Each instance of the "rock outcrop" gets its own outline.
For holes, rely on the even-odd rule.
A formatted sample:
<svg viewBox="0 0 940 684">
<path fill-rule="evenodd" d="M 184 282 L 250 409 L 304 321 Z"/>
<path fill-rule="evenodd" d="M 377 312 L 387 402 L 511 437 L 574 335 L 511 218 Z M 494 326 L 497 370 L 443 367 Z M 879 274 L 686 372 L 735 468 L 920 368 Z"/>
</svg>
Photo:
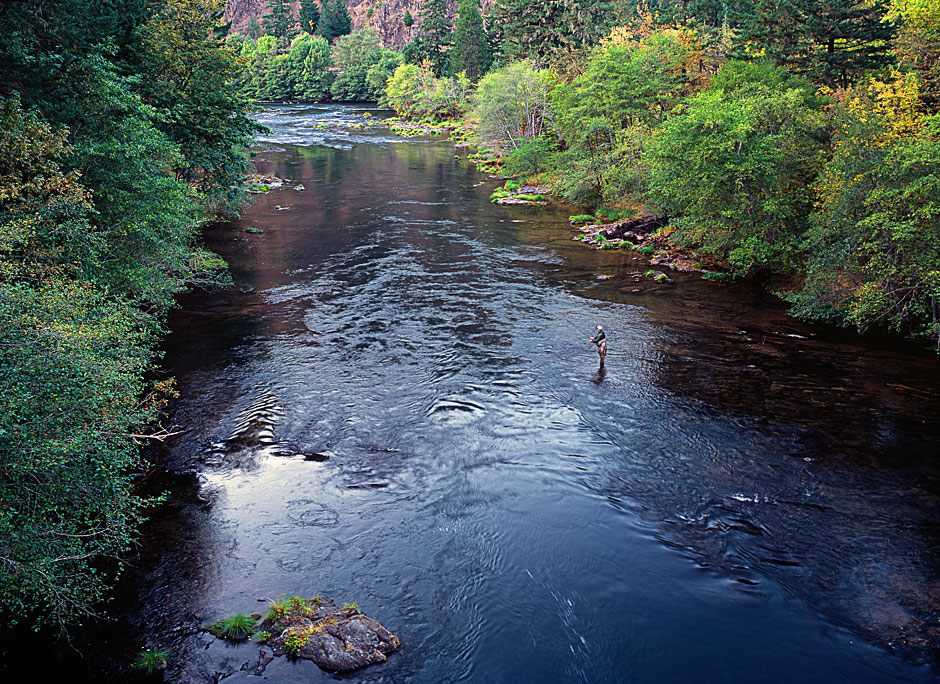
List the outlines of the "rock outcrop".
<svg viewBox="0 0 940 684">
<path fill-rule="evenodd" d="M 325 670 L 343 672 L 386 661 L 388 656 L 400 647 L 400 640 L 375 620 L 362 614 L 354 604 L 338 608 L 329 598 L 319 597 L 302 603 L 272 623 L 263 625 L 271 635 L 267 642 L 275 654 L 311 660 Z"/>
</svg>

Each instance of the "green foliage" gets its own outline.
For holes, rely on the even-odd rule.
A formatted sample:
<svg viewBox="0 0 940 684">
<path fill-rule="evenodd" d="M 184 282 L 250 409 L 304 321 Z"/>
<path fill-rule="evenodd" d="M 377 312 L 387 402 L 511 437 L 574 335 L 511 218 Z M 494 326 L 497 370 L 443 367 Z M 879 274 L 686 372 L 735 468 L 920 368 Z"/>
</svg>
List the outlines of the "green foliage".
<svg viewBox="0 0 940 684">
<path fill-rule="evenodd" d="M 359 608 L 357 603 L 344 603 L 342 607 L 344 611 L 345 610 L 350 611 L 354 611 L 358 612 Z"/>
<path fill-rule="evenodd" d="M 216 32 L 222 4 L 216 0 L 169 0 L 148 17 L 143 3 L 93 3 L 76 0 L 54 4 L 18 3 L 0 13 L 0 59 L 7 67 L 0 76 L 0 525 L 0 607 L 7 622 L 26 618 L 64 626 L 99 611 L 109 583 L 134 539 L 145 501 L 133 494 L 133 480 L 141 465 L 138 442 L 152 431 L 173 384 L 147 382 L 164 313 L 187 282 L 214 283 L 221 260 L 195 246 L 206 208 L 240 197 L 245 145 L 255 128 L 244 114 L 244 102 L 237 96 L 235 48 L 222 43 Z"/>
<path fill-rule="evenodd" d="M 152 675 L 165 669 L 168 663 L 168 651 L 152 645 L 140 652 L 134 662 L 134 668 L 142 671 L 148 675 Z"/>
<path fill-rule="evenodd" d="M 507 175 L 525 178 L 534 176 L 551 168 L 555 145 L 549 138 L 543 136 L 538 138 L 518 140 L 516 146 L 505 154 L 503 161 L 503 170 Z"/>
<path fill-rule="evenodd" d="M 313 35 L 319 22 L 320 12 L 319 6 L 316 0 L 301 0 L 298 16 L 301 30 L 308 34 Z"/>
<path fill-rule="evenodd" d="M 249 616 L 239 612 L 222 619 L 214 623 L 210 626 L 208 631 L 215 636 L 226 639 L 235 640 L 241 640 L 249 637 L 256 631 L 256 621 Z"/>
<path fill-rule="evenodd" d="M 845 85 L 858 78 L 866 70 L 881 67 L 889 62 L 889 49 L 894 27 L 885 18 L 884 3 L 865 0 L 753 0 L 741 5 L 735 16 L 739 25 L 735 37 L 738 58 L 770 58 L 776 64 L 796 73 L 806 74 L 818 82 L 832 86 Z"/>
<path fill-rule="evenodd" d="M 594 216 L 590 215 L 574 215 L 569 217 L 569 222 L 576 224 L 584 224 L 593 223 L 597 220 Z"/>
<path fill-rule="evenodd" d="M 440 77 L 448 72 L 448 52 L 452 44 L 452 28 L 447 10 L 446 0 L 421 0 L 419 32 L 417 37 L 406 57 L 407 61 L 420 64 L 429 62 L 435 76 Z"/>
<path fill-rule="evenodd" d="M 393 75 L 395 70 L 403 61 L 399 53 L 381 48 L 380 37 L 374 28 L 368 27 L 336 39 L 333 49 L 334 64 L 341 70 L 331 88 L 331 94 L 334 100 L 345 101 L 376 101 L 382 98 L 389 78 Z"/>
<path fill-rule="evenodd" d="M 264 30 L 266 34 L 285 41 L 290 41 L 294 36 L 296 31 L 290 5 L 283 0 L 269 0 L 267 7 L 268 11 L 263 17 Z"/>
<path fill-rule="evenodd" d="M 222 0 L 174 0 L 165 4 L 141 29 L 141 42 L 144 50 L 141 85 L 144 102 L 166 113 L 155 123 L 179 148 L 181 161 L 176 167 L 176 176 L 194 187 L 214 204 L 232 208 L 238 207 L 244 196 L 240 185 L 248 167 L 244 151 L 261 128 L 248 117 L 236 83 L 239 72 L 238 56 L 217 34 L 223 4 Z"/>
<path fill-rule="evenodd" d="M 932 112 L 940 111 L 940 5 L 932 0 L 890 0 L 888 18 L 894 22 L 897 27 L 897 34 L 894 49 L 902 67 L 915 71 L 919 76 L 921 84 L 921 96 Z"/>
<path fill-rule="evenodd" d="M 352 28 L 351 20 L 345 0 L 324 0 L 316 29 L 316 33 L 328 41 L 332 40 L 337 37 L 349 34 Z"/>
<path fill-rule="evenodd" d="M 718 282 L 729 282 L 735 280 L 735 274 L 730 273 L 711 271 L 702 274 L 702 278 L 708 280 Z"/>
<path fill-rule="evenodd" d="M 290 607 L 288 598 L 282 599 L 270 599 L 267 611 L 264 620 L 265 623 L 272 623 L 285 617 L 288 613 Z"/>
<path fill-rule="evenodd" d="M 818 208 L 806 238 L 808 260 L 804 287 L 788 297 L 801 315 L 851 324 L 862 330 L 876 324 L 908 334 L 936 339 L 940 333 L 940 160 L 940 116 L 924 117 L 917 109 L 918 92 L 913 77 L 899 77 L 892 82 L 871 81 L 838 106 L 833 153 L 816 185 Z"/>
<path fill-rule="evenodd" d="M 449 78 L 436 78 L 430 68 L 411 64 L 402 64 L 397 68 L 387 84 L 385 99 L 398 115 L 405 117 L 436 119 L 452 119 L 466 114 L 470 107 L 471 85 L 468 79 L 462 75 Z"/>
<path fill-rule="evenodd" d="M 552 106 L 557 115 L 556 130 L 566 149 L 556 160 L 561 172 L 558 178 L 558 190 L 569 202 L 592 203 L 604 200 L 612 201 L 640 192 L 642 185 L 639 168 L 643 151 L 655 125 L 661 124 L 677 103 L 690 94 L 696 83 L 693 61 L 696 57 L 687 34 L 679 31 L 657 31 L 642 40 L 633 40 L 632 34 L 620 42 L 611 40 L 592 50 L 586 71 L 569 83 L 563 83 L 552 91 Z"/>
<path fill-rule="evenodd" d="M 612 3 L 605 0 L 497 0 L 491 11 L 493 23 L 498 25 L 502 39 L 502 52 L 513 58 L 532 59 L 544 64 L 580 48 L 594 44 L 610 27 L 616 16 Z"/>
<path fill-rule="evenodd" d="M 515 191 L 519 189 L 520 185 L 517 181 L 509 180 L 504 185 L 505 189 L 509 191 Z"/>
<path fill-rule="evenodd" d="M 458 18 L 455 28 L 453 39 L 453 47 L 450 53 L 450 68 L 452 73 L 464 73 L 474 83 L 486 73 L 492 61 L 492 57 L 484 28 L 483 20 L 479 11 L 479 0 L 461 0 L 458 10 Z"/>
<path fill-rule="evenodd" d="M 650 142 L 646 158 L 649 168 L 649 196 L 672 217 L 674 236 L 684 244 L 694 245 L 725 259 L 741 274 L 759 270 L 785 272 L 798 264 L 801 236 L 807 228 L 812 199 L 807 189 L 818 169 L 820 117 L 806 102 L 806 93 L 800 89 L 779 91 L 760 83 L 734 81 L 735 88 L 711 90 L 693 97 L 682 113 L 666 122 L 659 135 Z"/>
<path fill-rule="evenodd" d="M 403 24 L 407 27 L 411 27 L 414 23 L 414 19 L 409 10 L 406 9 L 402 19 Z"/>
<path fill-rule="evenodd" d="M 503 148 L 516 149 L 526 140 L 539 139 L 546 133 L 552 114 L 549 102 L 549 92 L 555 79 L 550 71 L 537 69 L 529 62 L 520 61 L 487 74 L 479 83 L 474 99 L 474 114 L 478 121 L 478 131 L 481 138 L 488 143 Z"/>
<path fill-rule="evenodd" d="M 289 632 L 287 636 L 284 640 L 284 647 L 288 656 L 295 657 L 299 652 L 309 641 L 313 634 L 312 628 L 305 630 L 297 630 Z"/>
<path fill-rule="evenodd" d="M 302 99 L 312 101 L 320 101 L 328 99 L 332 82 L 334 77 L 330 70 L 333 64 L 330 46 L 326 40 L 320 37 L 305 36 L 294 40 L 290 54 L 290 67 L 296 78 L 293 96 Z"/>
</svg>

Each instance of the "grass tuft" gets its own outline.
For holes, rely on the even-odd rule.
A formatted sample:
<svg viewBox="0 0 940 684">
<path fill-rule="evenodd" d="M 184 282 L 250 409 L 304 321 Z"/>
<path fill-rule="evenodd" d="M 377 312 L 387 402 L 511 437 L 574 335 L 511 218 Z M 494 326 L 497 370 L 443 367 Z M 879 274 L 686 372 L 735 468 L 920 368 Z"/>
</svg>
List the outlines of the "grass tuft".
<svg viewBox="0 0 940 684">
<path fill-rule="evenodd" d="M 249 616 L 239 612 L 231 616 L 222 619 L 214 623 L 210 626 L 208 631 L 215 636 L 226 639 L 234 640 L 238 640 L 246 638 L 250 636 L 255 632 L 256 626 L 256 621 Z"/>
<path fill-rule="evenodd" d="M 151 675 L 163 670 L 167 667 L 168 651 L 152 645 L 140 652 L 134 662 L 134 668 L 142 671 L 149 675 Z"/>
</svg>

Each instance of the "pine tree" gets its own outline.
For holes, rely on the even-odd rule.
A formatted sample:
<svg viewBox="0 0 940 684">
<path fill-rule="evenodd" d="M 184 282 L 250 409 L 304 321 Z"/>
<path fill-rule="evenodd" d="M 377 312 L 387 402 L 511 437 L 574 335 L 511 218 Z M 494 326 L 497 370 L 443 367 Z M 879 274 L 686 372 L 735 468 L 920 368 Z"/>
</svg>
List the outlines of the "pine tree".
<svg viewBox="0 0 940 684">
<path fill-rule="evenodd" d="M 447 71 L 448 52 L 452 42 L 452 26 L 447 13 L 446 0 L 423 0 L 420 13 L 421 21 L 419 28 L 419 35 L 416 41 L 418 48 L 416 52 L 422 61 L 426 60 L 430 62 L 436 75 L 440 76 Z"/>
<path fill-rule="evenodd" d="M 512 57 L 534 59 L 542 64 L 558 54 L 593 44 L 609 30 L 617 15 L 611 0 L 496 0 L 490 15 L 503 33 L 503 52 Z"/>
<path fill-rule="evenodd" d="M 846 85 L 866 70 L 884 66 L 890 62 L 890 43 L 893 33 L 892 25 L 884 21 L 885 8 L 883 2 L 867 0 L 753 0 L 742 5 L 736 17 L 740 27 L 736 39 L 735 57 L 748 58 L 758 49 L 777 64 L 797 73 L 803 73 L 831 86 Z"/>
<path fill-rule="evenodd" d="M 294 26 L 294 20 L 292 15 L 291 6 L 282 0 L 270 0 L 268 7 L 268 13 L 263 16 L 265 33 L 280 39 L 291 40 L 296 33 Z"/>
<path fill-rule="evenodd" d="M 346 35 L 351 32 L 351 20 L 345 0 L 325 0 L 316 29 L 316 33 L 329 41 L 339 36 Z"/>
<path fill-rule="evenodd" d="M 334 0 L 331 4 L 333 11 L 333 23 L 334 35 L 336 37 L 350 34 L 352 29 L 351 22 L 351 18 L 348 11 L 346 0 Z"/>
<path fill-rule="evenodd" d="M 482 19 L 479 11 L 478 0 L 461 0 L 458 10 L 458 17 L 453 38 L 453 47 L 450 54 L 450 66 L 453 73 L 464 72 L 471 81 L 476 81 L 485 73 L 491 61 L 491 57 Z"/>
<path fill-rule="evenodd" d="M 411 27 L 414 23 L 414 19 L 409 10 L 406 8 L 403 18 L 403 24 L 407 27 Z"/>
<path fill-rule="evenodd" d="M 316 0 L 302 0 L 299 12 L 299 17 L 301 29 L 305 32 L 312 35 L 315 31 L 319 21 L 320 15 L 320 10 Z"/>
</svg>

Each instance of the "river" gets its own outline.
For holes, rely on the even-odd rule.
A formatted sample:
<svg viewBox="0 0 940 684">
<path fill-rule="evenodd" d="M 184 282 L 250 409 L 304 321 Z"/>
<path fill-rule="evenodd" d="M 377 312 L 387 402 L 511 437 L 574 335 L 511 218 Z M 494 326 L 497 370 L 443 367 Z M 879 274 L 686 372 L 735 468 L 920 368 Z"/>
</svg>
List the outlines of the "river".
<svg viewBox="0 0 940 684">
<path fill-rule="evenodd" d="M 940 362 L 935 354 L 897 341 L 865 338 L 787 318 L 781 304 L 746 283 L 724 285 L 677 273 L 672 284 L 643 279 L 647 261 L 626 252 L 592 250 L 572 240 L 565 207 L 496 207 L 487 200 L 497 182 L 478 171 L 446 141 L 404 140 L 379 127 L 356 128 L 368 107 L 280 105 L 258 117 L 274 131 L 258 138 L 257 168 L 300 184 L 262 194 L 239 222 L 208 228 L 206 243 L 230 262 L 235 289 L 187 294 L 173 316 L 163 366 L 179 381 L 170 421 L 186 431 L 154 456 L 161 465 L 147 486 L 170 491 L 168 502 L 154 511 L 112 611 L 120 620 L 101 636 L 110 666 L 120 668 L 148 640 L 169 647 L 169 681 L 254 682 L 258 647 L 217 642 L 196 627 L 237 611 L 262 611 L 267 597 L 322 594 L 357 605 L 400 636 L 404 647 L 385 663 L 339 678 L 359 682 L 821 682 L 929 682 L 940 637 L 940 591 L 937 506 L 940 501 Z M 276 659 L 263 672 L 269 682 L 318 682 L 336 679 L 310 663 Z M 588 339 L 597 323 L 605 326 L 611 347 L 604 372 Z"/>
</svg>

